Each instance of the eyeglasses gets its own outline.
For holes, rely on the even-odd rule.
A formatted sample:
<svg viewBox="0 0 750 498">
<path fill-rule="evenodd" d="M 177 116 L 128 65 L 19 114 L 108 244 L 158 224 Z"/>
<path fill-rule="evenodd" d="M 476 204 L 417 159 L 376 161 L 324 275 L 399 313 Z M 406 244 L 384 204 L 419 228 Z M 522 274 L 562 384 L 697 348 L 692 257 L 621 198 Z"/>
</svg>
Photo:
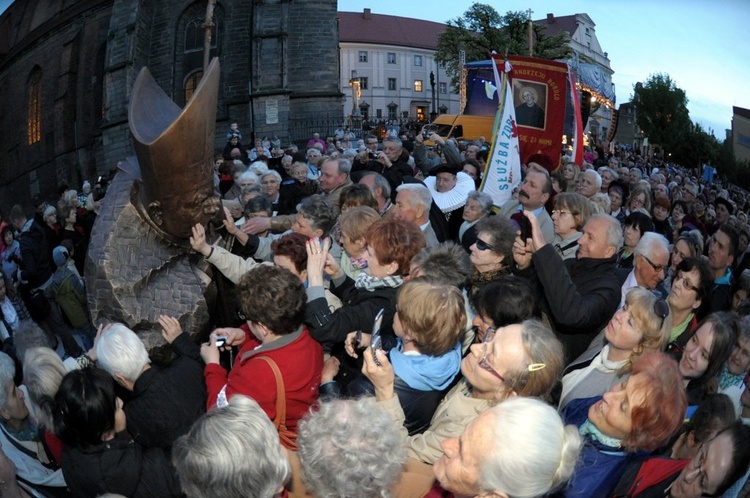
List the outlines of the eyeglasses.
<svg viewBox="0 0 750 498">
<path fill-rule="evenodd" d="M 486 343 L 491 342 L 495 335 L 496 329 L 495 327 L 491 327 L 486 330 L 483 340 L 481 342 Z"/>
<path fill-rule="evenodd" d="M 487 354 L 487 347 L 488 343 L 484 342 L 483 356 L 478 362 L 478 366 L 483 369 L 489 372 L 494 376 L 499 379 L 503 382 L 505 382 L 505 378 L 492 368 L 486 358 Z"/>
<path fill-rule="evenodd" d="M 668 305 L 664 299 L 659 298 L 654 302 L 653 309 L 654 313 L 661 318 L 661 322 L 659 328 L 661 329 L 667 316 L 669 315 L 670 310 Z"/>
<path fill-rule="evenodd" d="M 692 291 L 697 291 L 697 286 L 692 283 L 683 273 L 679 273 L 675 278 L 674 281 L 676 282 L 681 279 L 683 287 L 687 290 Z"/>
<path fill-rule="evenodd" d="M 652 267 L 655 272 L 659 272 L 667 270 L 666 269 L 666 265 L 658 265 L 652 262 L 649 258 L 642 254 L 641 255 L 646 262 Z"/>
<path fill-rule="evenodd" d="M 487 250 L 491 250 L 496 251 L 494 247 L 481 239 L 477 238 L 476 243 L 475 243 L 478 250 L 483 251 Z"/>
<path fill-rule="evenodd" d="M 552 215 L 556 215 L 560 216 L 565 215 L 570 215 L 574 214 L 572 212 L 567 210 L 562 210 L 554 209 L 551 211 Z"/>
</svg>

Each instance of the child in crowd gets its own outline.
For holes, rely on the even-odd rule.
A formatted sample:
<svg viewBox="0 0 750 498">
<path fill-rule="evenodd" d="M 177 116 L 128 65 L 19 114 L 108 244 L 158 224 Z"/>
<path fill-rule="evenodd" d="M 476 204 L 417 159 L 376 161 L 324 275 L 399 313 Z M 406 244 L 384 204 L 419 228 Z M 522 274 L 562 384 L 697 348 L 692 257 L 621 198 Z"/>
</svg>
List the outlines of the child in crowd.
<svg viewBox="0 0 750 498">
<path fill-rule="evenodd" d="M 227 133 L 226 139 L 228 142 L 231 138 L 236 137 L 241 144 L 242 140 L 242 136 L 240 130 L 239 130 L 237 122 L 232 122 L 230 126 L 230 130 Z"/>
</svg>

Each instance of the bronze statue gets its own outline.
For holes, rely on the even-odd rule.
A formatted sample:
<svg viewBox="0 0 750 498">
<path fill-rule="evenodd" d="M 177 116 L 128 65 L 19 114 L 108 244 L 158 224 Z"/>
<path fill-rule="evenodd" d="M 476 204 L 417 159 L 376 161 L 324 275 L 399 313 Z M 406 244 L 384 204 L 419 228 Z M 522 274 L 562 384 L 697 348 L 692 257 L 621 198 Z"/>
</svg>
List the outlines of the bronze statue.
<svg viewBox="0 0 750 498">
<path fill-rule="evenodd" d="M 123 322 L 138 333 L 149 350 L 162 345 L 161 328 L 156 321 L 161 314 L 177 317 L 185 330 L 194 335 L 205 333 L 208 327 L 211 296 L 210 277 L 205 273 L 207 266 L 202 257 L 190 252 L 189 237 L 195 223 L 206 225 L 220 213 L 220 199 L 214 190 L 213 175 L 214 136 L 220 72 L 218 59 L 213 59 L 188 104 L 181 110 L 159 86 L 144 66 L 134 84 L 129 110 L 129 123 L 136 155 L 118 164 L 118 171 L 109 187 L 92 232 L 86 263 L 88 298 L 94 324 L 106 320 Z"/>
</svg>

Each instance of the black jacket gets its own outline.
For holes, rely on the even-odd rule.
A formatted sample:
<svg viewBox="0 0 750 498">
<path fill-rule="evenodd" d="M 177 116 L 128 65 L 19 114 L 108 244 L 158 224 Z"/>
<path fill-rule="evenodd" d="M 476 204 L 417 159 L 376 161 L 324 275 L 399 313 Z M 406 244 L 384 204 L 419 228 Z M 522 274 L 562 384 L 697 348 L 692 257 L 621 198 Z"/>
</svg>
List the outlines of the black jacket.
<svg viewBox="0 0 750 498">
<path fill-rule="evenodd" d="M 410 436 L 422 433 L 429 427 L 435 411 L 446 393 L 446 391 L 422 391 L 412 388 L 396 375 L 394 383 L 394 389 L 405 416 L 404 425 Z M 366 377 L 362 376 L 350 383 L 348 389 L 350 397 L 358 397 L 364 395 L 374 396 L 374 387 Z"/>
<path fill-rule="evenodd" d="M 159 447 L 166 450 L 170 448 L 176 438 L 188 432 L 193 423 L 205 412 L 207 396 L 203 373 L 204 366 L 200 356 L 200 350 L 187 333 L 182 333 L 172 342 L 172 349 L 179 355 L 170 366 L 163 369 L 157 366 L 153 366 L 141 374 L 135 383 L 132 397 L 124 406 L 128 431 L 143 448 Z"/>
<path fill-rule="evenodd" d="M 562 260 L 551 244 L 547 244 L 532 255 L 532 267 L 536 277 L 532 281 L 536 286 L 542 309 L 546 311 L 554 330 L 566 349 L 568 361 L 576 358 L 586 350 L 589 343 L 606 325 L 617 309 L 621 296 L 621 288 L 615 272 L 616 258 L 599 259 L 587 258 Z"/>
<path fill-rule="evenodd" d="M 34 289 L 42 285 L 51 277 L 53 270 L 53 263 L 51 259 L 51 248 L 48 247 L 47 239 L 44 228 L 40 226 L 38 222 L 34 220 L 29 224 L 25 225 L 19 237 L 19 242 L 22 260 L 21 271 L 21 281 L 28 281 L 28 288 Z"/>
<path fill-rule="evenodd" d="M 384 349 L 388 350 L 390 346 L 395 345 L 395 335 L 392 328 L 395 311 L 395 301 L 397 289 L 388 287 L 380 288 L 371 291 L 356 288 L 352 279 L 347 277 L 344 282 L 337 286 L 333 282 L 330 291 L 342 300 L 343 306 L 334 312 L 329 309 L 327 302 L 323 297 L 307 302 L 305 323 L 308 325 L 311 336 L 323 345 L 325 350 L 329 353 L 335 343 L 343 343 L 350 332 L 360 330 L 365 333 L 371 333 L 375 317 L 381 308 L 385 309 L 381 329 Z"/>
<path fill-rule="evenodd" d="M 174 471 L 161 449 L 144 450 L 123 432 L 118 434 L 114 439 L 86 449 L 65 447 L 62 452 L 61 465 L 67 485 L 75 497 L 88 498 L 100 495 L 107 492 L 123 495 L 131 498 L 172 497 L 182 496 Z"/>
</svg>

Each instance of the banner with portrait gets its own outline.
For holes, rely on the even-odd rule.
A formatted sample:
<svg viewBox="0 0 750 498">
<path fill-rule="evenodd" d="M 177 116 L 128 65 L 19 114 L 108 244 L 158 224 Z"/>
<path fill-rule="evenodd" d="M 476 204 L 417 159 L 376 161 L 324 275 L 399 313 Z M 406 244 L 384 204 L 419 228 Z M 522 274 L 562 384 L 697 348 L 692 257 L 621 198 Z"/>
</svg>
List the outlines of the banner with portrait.
<svg viewBox="0 0 750 498">
<path fill-rule="evenodd" d="M 508 74 L 511 85 L 513 100 L 511 104 L 514 108 L 520 148 L 521 162 L 525 164 L 531 155 L 540 154 L 547 156 L 556 168 L 560 161 L 566 111 L 568 74 L 568 64 L 547 60 L 516 56 L 507 56 L 512 68 Z M 505 67 L 504 58 L 498 55 L 493 55 L 495 66 L 502 76 Z"/>
</svg>

